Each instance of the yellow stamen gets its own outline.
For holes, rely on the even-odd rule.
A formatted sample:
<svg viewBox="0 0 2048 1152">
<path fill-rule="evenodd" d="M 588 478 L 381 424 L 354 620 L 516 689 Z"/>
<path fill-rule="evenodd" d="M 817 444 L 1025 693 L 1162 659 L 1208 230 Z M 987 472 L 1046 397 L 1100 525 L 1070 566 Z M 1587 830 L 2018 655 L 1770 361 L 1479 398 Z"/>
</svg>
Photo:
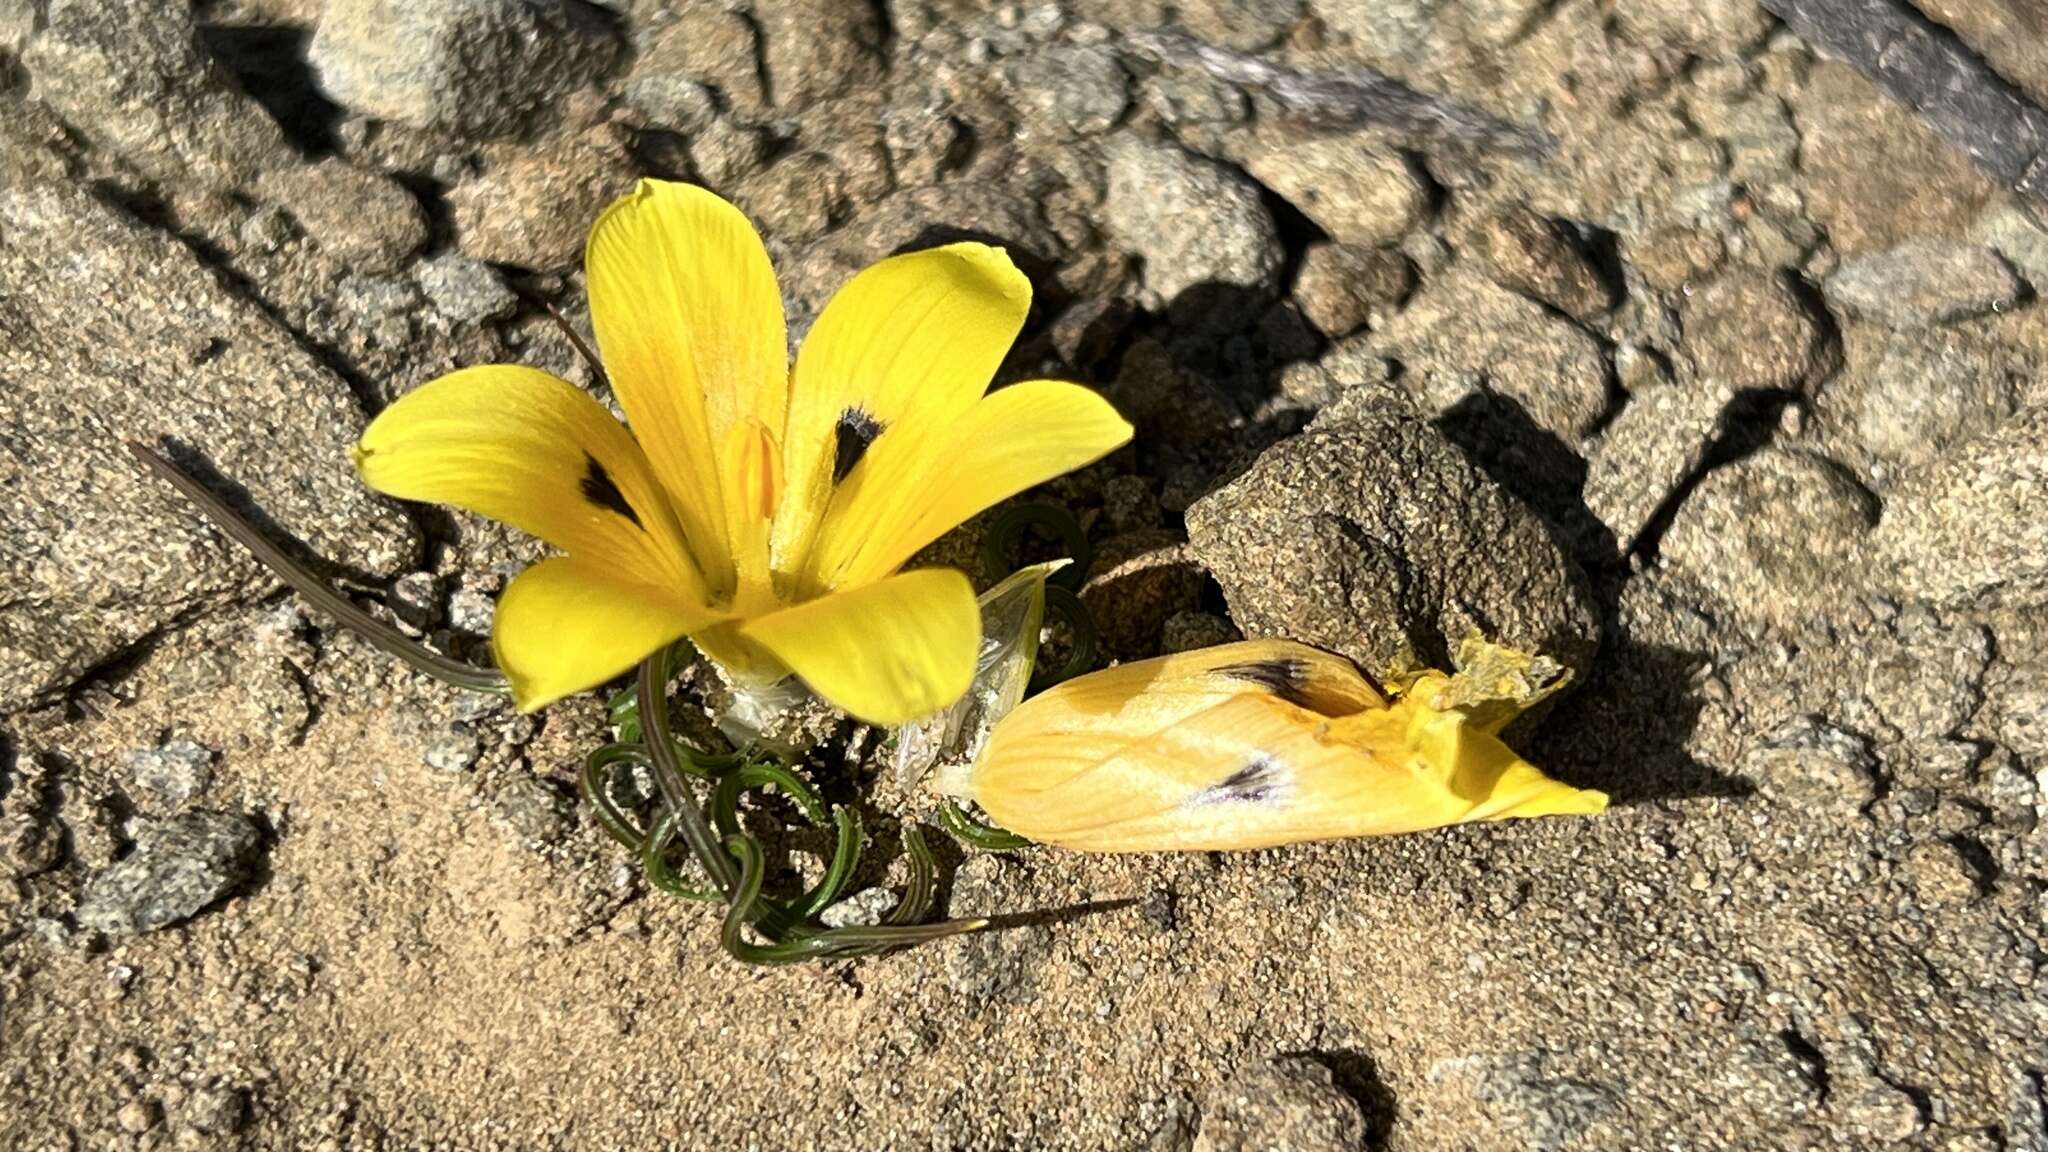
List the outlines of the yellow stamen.
<svg viewBox="0 0 2048 1152">
<path fill-rule="evenodd" d="M 748 418 L 734 424 L 727 436 L 724 456 L 728 470 L 726 478 L 727 516 L 739 586 L 738 601 L 749 604 L 762 595 L 771 598 L 769 540 L 782 486 L 782 465 L 780 447 L 773 433 L 758 419 Z"/>
</svg>

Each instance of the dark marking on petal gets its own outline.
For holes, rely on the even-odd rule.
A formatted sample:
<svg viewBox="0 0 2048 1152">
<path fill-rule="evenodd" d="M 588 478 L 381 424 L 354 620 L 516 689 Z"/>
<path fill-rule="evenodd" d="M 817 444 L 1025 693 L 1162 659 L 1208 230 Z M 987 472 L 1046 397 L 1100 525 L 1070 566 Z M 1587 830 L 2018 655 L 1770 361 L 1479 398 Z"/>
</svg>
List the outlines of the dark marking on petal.
<svg viewBox="0 0 2048 1152">
<path fill-rule="evenodd" d="M 1256 755 L 1246 764 L 1218 783 L 1197 793 L 1188 800 L 1189 805 L 1201 805 L 1227 803 L 1259 804 L 1274 801 L 1285 788 L 1285 767 L 1269 756 Z"/>
<path fill-rule="evenodd" d="M 605 469 L 594 457 L 586 453 L 587 468 L 579 486 L 581 494 L 590 503 L 623 516 L 637 527 L 641 526 L 637 515 L 621 491 Z"/>
<path fill-rule="evenodd" d="M 833 476 L 834 485 L 842 483 L 863 457 L 868 449 L 887 427 L 882 422 L 860 408 L 849 408 L 841 413 L 836 426 L 836 443 Z"/>
<path fill-rule="evenodd" d="M 1313 710 L 1314 706 L 1307 695 L 1308 669 L 1306 662 L 1298 658 L 1282 658 L 1224 666 L 1216 670 L 1220 673 L 1263 688 L 1278 698 L 1296 706 Z"/>
</svg>

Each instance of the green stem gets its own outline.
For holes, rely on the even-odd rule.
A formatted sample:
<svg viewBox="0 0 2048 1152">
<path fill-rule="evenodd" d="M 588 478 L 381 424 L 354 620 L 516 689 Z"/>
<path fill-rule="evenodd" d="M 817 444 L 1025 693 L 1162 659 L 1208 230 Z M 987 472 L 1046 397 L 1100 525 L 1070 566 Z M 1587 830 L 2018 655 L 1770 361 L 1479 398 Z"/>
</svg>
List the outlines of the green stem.
<svg viewBox="0 0 2048 1152">
<path fill-rule="evenodd" d="M 724 894 L 716 888 L 701 888 L 690 884 L 674 871 L 667 861 L 668 846 L 672 843 L 677 822 L 675 811 L 669 810 L 664 812 L 644 842 L 641 852 L 643 868 L 651 884 L 663 891 L 683 898 L 702 901 L 719 902 L 724 900 Z"/>
<path fill-rule="evenodd" d="M 720 891 L 731 897 L 738 887 L 739 878 L 730 855 L 719 845 L 698 806 L 697 798 L 683 777 L 667 716 L 666 688 L 668 677 L 668 660 L 666 648 L 642 662 L 638 682 L 639 712 L 654 778 L 670 811 L 675 813 L 685 843 Z"/>
<path fill-rule="evenodd" d="M 1033 841 L 996 826 L 975 820 L 950 799 L 941 801 L 938 813 L 939 822 L 944 829 L 958 839 L 981 851 L 992 852 L 1006 852 L 1033 845 Z"/>
<path fill-rule="evenodd" d="M 1025 533 L 1034 525 L 1049 529 L 1060 538 L 1072 563 L 1047 578 L 1051 585 L 1076 588 L 1084 578 L 1092 556 L 1091 547 L 1077 520 L 1067 509 L 1052 503 L 1028 503 L 1015 506 L 998 515 L 988 527 L 983 546 L 984 576 L 991 583 L 998 583 L 1017 567 L 1017 556 Z"/>
</svg>

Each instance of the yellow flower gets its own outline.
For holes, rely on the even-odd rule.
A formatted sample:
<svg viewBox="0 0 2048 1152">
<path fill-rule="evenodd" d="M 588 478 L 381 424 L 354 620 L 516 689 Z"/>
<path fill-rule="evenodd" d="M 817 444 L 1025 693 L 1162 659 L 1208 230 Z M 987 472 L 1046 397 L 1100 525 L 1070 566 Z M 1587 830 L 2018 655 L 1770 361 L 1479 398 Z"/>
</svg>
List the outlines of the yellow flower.
<svg viewBox="0 0 2048 1152">
<path fill-rule="evenodd" d="M 1132 663 L 1065 682 L 1025 702 L 999 722 L 967 776 L 966 791 L 1001 827 L 1033 840 L 1092 852 L 1253 849 L 1309 840 L 1402 833 L 1473 821 L 1603 811 L 1608 797 L 1557 782 L 1514 755 L 1496 736 L 1501 726 L 1559 684 L 1531 684 L 1539 661 L 1469 640 L 1459 662 L 1482 668 L 1479 679 L 1429 670 L 1407 678 L 1386 696 L 1341 657 L 1286 641 L 1253 641 Z"/>
<path fill-rule="evenodd" d="M 539 370 L 503 364 L 459 370 L 398 399 L 368 427 L 355 454 L 364 481 L 391 496 L 459 505 L 534 534 L 565 553 L 533 565 L 508 586 L 498 603 L 492 649 L 523 710 L 612 679 L 660 647 L 686 635 L 742 683 L 761 687 L 794 673 L 830 703 L 870 723 L 901 723 L 951 703 L 972 679 L 980 628 L 969 580 L 948 568 L 898 572 L 914 552 L 1006 497 L 1095 460 L 1129 440 L 1131 429 L 1102 398 L 1081 385 L 1039 379 L 987 391 L 1028 310 L 1031 286 L 1000 248 L 967 242 L 885 259 L 854 277 L 825 307 L 790 366 L 782 301 L 765 248 L 743 213 L 711 192 L 691 186 L 645 180 L 598 218 L 586 248 L 587 295 L 600 353 L 632 433 L 582 390 Z"/>
</svg>

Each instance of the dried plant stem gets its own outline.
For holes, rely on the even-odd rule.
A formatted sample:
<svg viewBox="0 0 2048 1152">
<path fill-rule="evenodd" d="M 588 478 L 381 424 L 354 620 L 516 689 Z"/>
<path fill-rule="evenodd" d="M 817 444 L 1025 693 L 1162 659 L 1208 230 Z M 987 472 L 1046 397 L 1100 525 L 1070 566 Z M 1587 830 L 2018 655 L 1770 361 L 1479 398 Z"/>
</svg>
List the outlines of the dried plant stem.
<svg viewBox="0 0 2048 1152">
<path fill-rule="evenodd" d="M 495 669 L 480 668 L 433 651 L 368 613 L 266 537 L 224 501 L 183 470 L 141 442 L 129 441 L 126 446 L 147 470 L 175 487 L 215 526 L 238 543 L 312 605 L 363 637 L 368 643 L 433 678 L 468 691 L 505 695 L 510 689 L 504 676 Z"/>
<path fill-rule="evenodd" d="M 1139 53 L 1171 66 L 1194 68 L 1224 81 L 1262 92 L 1284 112 L 1310 123 L 1333 127 L 1380 126 L 1412 138 L 1419 144 L 1475 147 L 1528 156 L 1548 154 L 1555 142 L 1545 131 L 1513 124 L 1467 105 L 1416 90 L 1387 75 L 1359 65 L 1336 70 L 1304 70 L 1215 46 L 1179 32 L 1153 30 L 1127 33 L 1126 42 Z"/>
<path fill-rule="evenodd" d="M 1800 35 L 1824 51 L 1841 57 L 1926 121 L 1936 132 L 1970 156 L 1979 168 L 2009 188 L 2036 199 L 2048 199 L 2048 112 L 2026 99 L 1948 31 L 1899 0 L 1762 0 L 1763 6 L 1785 20 Z"/>
</svg>

